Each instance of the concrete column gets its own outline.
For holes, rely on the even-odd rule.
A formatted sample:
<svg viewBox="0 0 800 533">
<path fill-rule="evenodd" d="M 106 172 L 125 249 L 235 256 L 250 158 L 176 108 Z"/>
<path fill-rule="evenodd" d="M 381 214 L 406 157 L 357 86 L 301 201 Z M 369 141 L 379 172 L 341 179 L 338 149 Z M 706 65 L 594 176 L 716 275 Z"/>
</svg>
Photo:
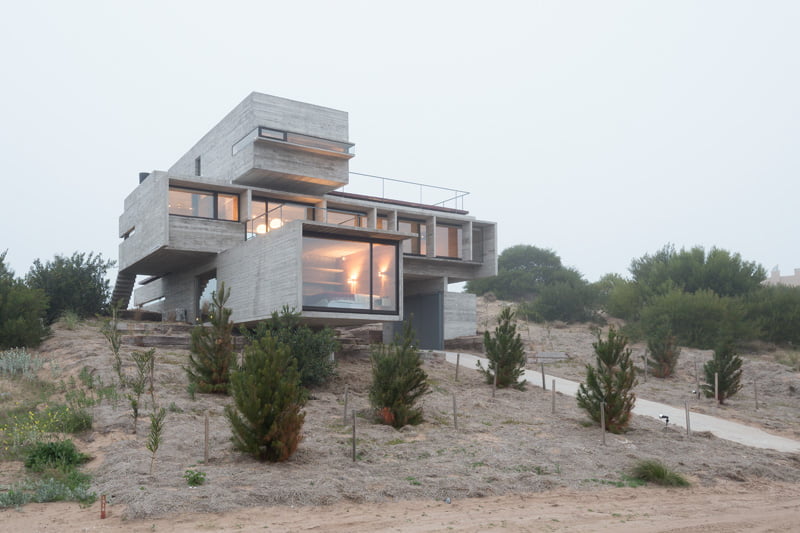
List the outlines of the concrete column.
<svg viewBox="0 0 800 533">
<path fill-rule="evenodd" d="M 470 261 L 473 259 L 472 236 L 472 221 L 468 221 L 462 225 L 462 259 L 466 261 Z"/>
<path fill-rule="evenodd" d="M 435 238 L 436 230 L 435 232 L 436 224 L 436 216 L 426 218 L 426 239 L 425 237 L 426 255 L 429 257 L 435 257 L 436 247 L 436 236 Z"/>
<path fill-rule="evenodd" d="M 374 230 L 377 226 L 377 208 L 370 208 L 367 214 L 367 227 Z"/>
<path fill-rule="evenodd" d="M 322 199 L 316 206 L 315 219 L 319 222 L 327 222 L 327 199 Z"/>
<path fill-rule="evenodd" d="M 394 231 L 398 231 L 398 220 L 397 211 L 394 210 L 388 213 L 388 229 Z"/>
</svg>

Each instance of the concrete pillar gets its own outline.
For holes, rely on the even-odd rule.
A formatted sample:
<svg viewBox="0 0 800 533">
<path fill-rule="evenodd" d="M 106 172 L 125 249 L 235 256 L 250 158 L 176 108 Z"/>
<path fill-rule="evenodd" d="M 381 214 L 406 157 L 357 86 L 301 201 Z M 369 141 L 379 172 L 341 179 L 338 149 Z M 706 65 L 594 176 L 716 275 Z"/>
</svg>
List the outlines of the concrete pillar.
<svg viewBox="0 0 800 533">
<path fill-rule="evenodd" d="M 367 215 L 367 227 L 374 230 L 377 226 L 377 208 L 369 208 Z"/>
<path fill-rule="evenodd" d="M 473 257 L 472 240 L 472 221 L 466 221 L 462 226 L 462 259 L 466 261 L 472 261 Z"/>
<path fill-rule="evenodd" d="M 425 237 L 426 255 L 429 257 L 435 257 L 436 253 L 436 230 L 436 216 L 431 216 L 426 219 L 426 228 Z"/>
</svg>

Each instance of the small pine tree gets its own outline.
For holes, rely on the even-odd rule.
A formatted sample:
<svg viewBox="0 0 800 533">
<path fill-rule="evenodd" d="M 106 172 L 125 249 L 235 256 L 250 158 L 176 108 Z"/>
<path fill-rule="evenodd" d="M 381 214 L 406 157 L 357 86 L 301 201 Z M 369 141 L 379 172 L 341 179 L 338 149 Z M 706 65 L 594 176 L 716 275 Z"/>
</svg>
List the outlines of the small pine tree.
<svg viewBox="0 0 800 533">
<path fill-rule="evenodd" d="M 485 370 L 479 361 L 478 370 L 485 376 L 487 383 L 493 384 L 497 372 L 497 388 L 513 387 L 524 390 L 525 380 L 519 381 L 524 371 L 526 360 L 523 343 L 514 323 L 515 313 L 510 307 L 504 307 L 498 318 L 498 323 L 493 336 L 486 330 L 484 334 L 484 345 L 489 362 Z"/>
<path fill-rule="evenodd" d="M 656 377 L 661 378 L 667 378 L 673 374 L 680 355 L 680 347 L 677 346 L 677 338 L 670 332 L 663 334 L 658 334 L 648 340 L 648 366 L 651 374 Z"/>
<path fill-rule="evenodd" d="M 226 406 L 225 413 L 232 430 L 232 440 L 235 448 L 260 460 L 275 462 L 288 460 L 294 453 L 302 439 L 301 432 L 305 415 L 301 410 L 306 403 L 307 393 L 301 386 L 296 360 L 292 357 L 288 347 L 279 343 L 268 333 L 246 348 L 241 368 L 230 373 L 230 390 L 234 404 Z"/>
<path fill-rule="evenodd" d="M 409 424 L 413 425 L 421 423 L 423 419 L 422 408 L 415 407 L 416 401 L 429 391 L 426 372 L 422 368 L 422 360 L 416 345 L 416 340 L 410 321 L 405 321 L 402 334 L 390 345 L 377 345 L 371 354 L 372 372 L 372 382 L 369 392 L 370 403 L 380 420 L 396 428 L 400 428 Z"/>
<path fill-rule="evenodd" d="M 609 331 L 607 340 L 603 340 L 598 333 L 597 341 L 593 345 L 596 356 L 596 368 L 589 365 L 586 366 L 586 382 L 580 384 L 577 396 L 578 406 L 585 410 L 593 421 L 600 423 L 600 404 L 604 405 L 606 430 L 615 433 L 621 433 L 627 425 L 635 402 L 635 394 L 631 392 L 636 383 L 635 371 L 631 358 L 631 350 L 627 347 L 627 338 L 612 327 Z"/>
<path fill-rule="evenodd" d="M 706 397 L 714 398 L 714 390 L 715 374 L 718 374 L 718 404 L 723 404 L 726 399 L 734 395 L 741 389 L 742 360 L 735 352 L 732 340 L 725 340 L 716 348 L 712 359 L 705 363 L 704 370 L 706 382 L 701 387 Z"/>
<path fill-rule="evenodd" d="M 189 364 L 185 369 L 188 375 L 189 381 L 197 384 L 197 391 L 204 393 L 214 393 L 227 394 L 231 368 L 235 363 L 235 358 L 232 335 L 233 325 L 230 320 L 231 310 L 224 307 L 230 295 L 230 290 L 225 291 L 225 285 L 221 282 L 219 291 L 213 292 L 210 313 L 211 327 L 197 326 L 192 330 L 191 337 Z"/>
</svg>

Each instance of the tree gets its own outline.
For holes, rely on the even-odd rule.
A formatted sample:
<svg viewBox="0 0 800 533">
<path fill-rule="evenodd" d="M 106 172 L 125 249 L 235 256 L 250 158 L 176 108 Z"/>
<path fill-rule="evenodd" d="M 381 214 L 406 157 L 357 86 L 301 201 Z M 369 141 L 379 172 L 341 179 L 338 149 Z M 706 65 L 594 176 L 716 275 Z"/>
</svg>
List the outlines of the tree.
<svg viewBox="0 0 800 533">
<path fill-rule="evenodd" d="M 680 355 L 680 348 L 677 344 L 676 337 L 669 331 L 661 331 L 647 340 L 649 356 L 648 359 L 648 364 L 650 372 L 653 376 L 660 378 L 667 378 L 673 374 Z"/>
<path fill-rule="evenodd" d="M 262 461 L 278 462 L 288 460 L 296 451 L 302 439 L 301 431 L 305 415 L 301 410 L 306 403 L 307 393 L 301 386 L 297 362 L 291 355 L 289 347 L 278 343 L 270 334 L 265 334 L 245 349 L 242 367 L 232 372 L 230 379 L 230 390 L 234 405 L 225 406 L 225 413 L 232 430 L 232 440 L 235 448 Z"/>
<path fill-rule="evenodd" d="M 416 402 L 429 391 L 426 372 L 422 369 L 422 360 L 416 345 L 416 341 L 411 321 L 407 319 L 404 323 L 402 335 L 389 345 L 377 345 L 371 354 L 372 382 L 369 392 L 370 405 L 374 408 L 380 420 L 397 428 L 410 424 L 414 425 L 422 422 L 423 416 L 422 408 L 416 407 Z"/>
<path fill-rule="evenodd" d="M 572 282 L 558 282 L 542 287 L 537 298 L 533 302 L 520 304 L 520 310 L 536 322 L 548 321 L 583 322 L 597 318 L 594 311 L 598 298 L 598 290 L 581 278 Z"/>
<path fill-rule="evenodd" d="M 189 364 L 185 368 L 190 382 L 196 383 L 198 392 L 227 394 L 231 368 L 235 363 L 235 358 L 232 335 L 233 325 L 230 320 L 231 310 L 224 307 L 230 295 L 230 290 L 225 291 L 225 285 L 221 282 L 219 290 L 212 293 L 212 300 L 210 310 L 210 316 L 211 328 L 201 325 L 194 328 L 191 334 Z"/>
<path fill-rule="evenodd" d="M 586 364 L 586 382 L 580 384 L 577 396 L 578 406 L 585 410 L 592 420 L 599 423 L 601 419 L 601 403 L 604 409 L 606 430 L 613 433 L 621 433 L 629 423 L 630 415 L 635 403 L 635 394 L 631 391 L 636 384 L 635 370 L 631 358 L 631 351 L 627 346 L 627 338 L 613 328 L 609 329 L 607 340 L 603 340 L 599 334 L 593 346 L 596 356 L 596 368 Z"/>
<path fill-rule="evenodd" d="M 732 396 L 741 389 L 742 359 L 734 352 L 734 343 L 730 340 L 723 340 L 716 349 L 712 359 L 705 363 L 704 370 L 706 382 L 701 387 L 706 397 L 715 397 L 715 375 L 717 376 L 718 386 L 718 404 L 723 404 L 726 399 Z"/>
<path fill-rule="evenodd" d="M 46 318 L 48 323 L 52 323 L 63 313 L 68 310 L 73 311 L 81 317 L 89 317 L 104 311 L 110 298 L 110 284 L 106 276 L 107 270 L 117 264 L 112 260 L 104 260 L 100 254 L 74 252 L 69 258 L 57 254 L 54 259 L 43 264 L 39 259 L 35 260 L 25 279 L 26 283 L 30 288 L 41 289 L 47 295 L 49 302 Z"/>
<path fill-rule="evenodd" d="M 478 370 L 485 375 L 487 383 L 495 383 L 495 372 L 497 375 L 496 385 L 501 388 L 512 387 L 523 389 L 525 384 L 525 380 L 519 381 L 524 371 L 526 360 L 523 343 L 514 323 L 515 313 L 510 307 L 504 307 L 498 318 L 498 324 L 492 336 L 488 331 L 484 331 L 484 345 L 488 361 L 486 370 L 478 362 Z"/>
<path fill-rule="evenodd" d="M 47 308 L 47 297 L 42 290 L 29 288 L 22 281 L 15 278 L 13 272 L 5 265 L 6 250 L 0 254 L 0 350 L 15 347 L 34 347 L 40 344 L 42 340 L 48 333 L 48 329 L 43 323 Z"/>
<path fill-rule="evenodd" d="M 315 331 L 307 326 L 300 323 L 300 314 L 284 306 L 280 314 L 273 312 L 270 320 L 259 323 L 255 330 L 242 329 L 242 333 L 251 342 L 267 334 L 271 335 L 281 343 L 289 346 L 292 356 L 297 359 L 301 382 L 304 387 L 311 387 L 324 384 L 334 375 L 336 366 L 331 355 L 338 347 L 333 330 L 326 327 Z"/>
</svg>

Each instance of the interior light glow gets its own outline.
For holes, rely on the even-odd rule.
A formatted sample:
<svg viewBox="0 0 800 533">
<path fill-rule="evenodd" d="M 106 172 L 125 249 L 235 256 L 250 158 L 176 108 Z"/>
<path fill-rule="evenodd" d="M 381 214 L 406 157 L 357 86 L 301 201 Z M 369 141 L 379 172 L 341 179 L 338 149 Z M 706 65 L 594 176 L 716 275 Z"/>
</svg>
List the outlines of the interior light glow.
<svg viewBox="0 0 800 533">
<path fill-rule="evenodd" d="M 262 223 L 257 225 L 255 230 L 257 234 L 263 234 L 267 232 L 267 228 L 265 224 Z"/>
<path fill-rule="evenodd" d="M 283 224 L 283 221 L 279 218 L 274 218 L 270 220 L 269 225 L 271 229 L 276 229 L 280 228 Z"/>
</svg>

